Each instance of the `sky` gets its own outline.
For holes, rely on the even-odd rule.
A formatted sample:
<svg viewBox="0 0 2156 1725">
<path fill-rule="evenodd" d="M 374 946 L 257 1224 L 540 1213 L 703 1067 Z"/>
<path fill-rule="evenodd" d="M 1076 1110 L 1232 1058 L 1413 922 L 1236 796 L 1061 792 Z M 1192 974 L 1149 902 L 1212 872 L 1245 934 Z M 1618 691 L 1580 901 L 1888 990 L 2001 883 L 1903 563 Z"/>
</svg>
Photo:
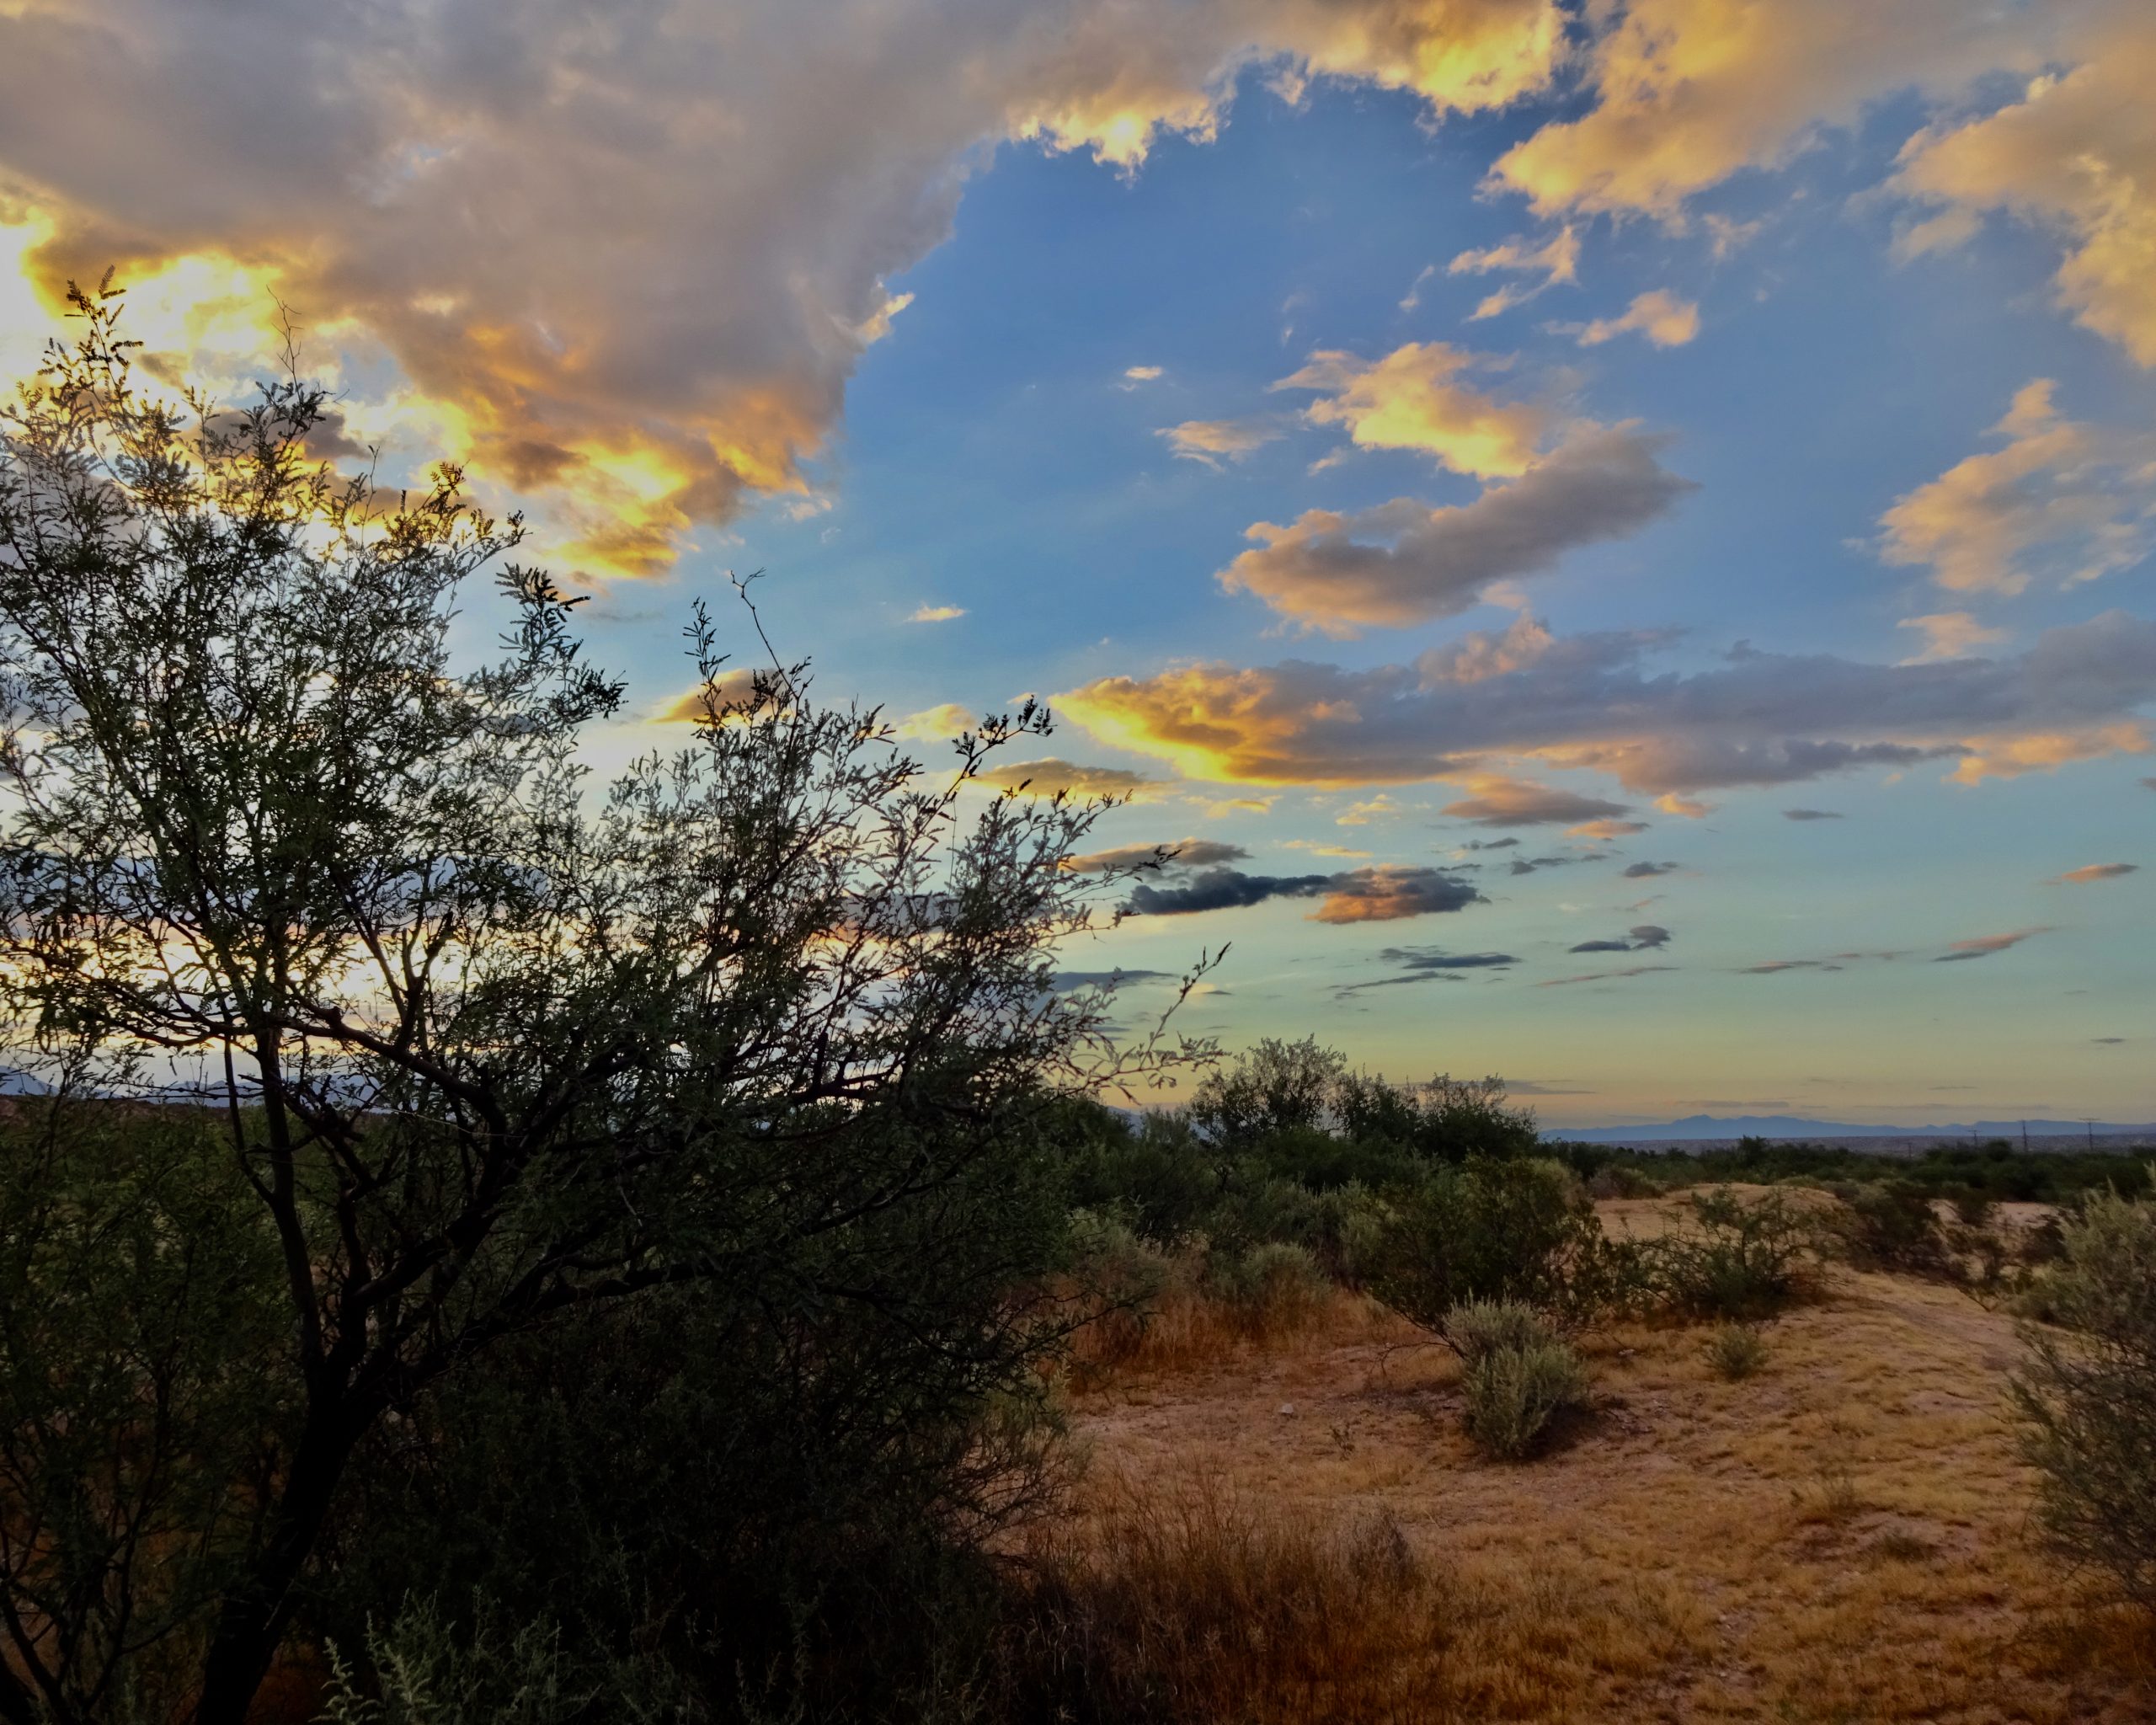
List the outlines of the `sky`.
<svg viewBox="0 0 2156 1725">
<path fill-rule="evenodd" d="M 829 697 L 877 702 L 928 761 L 979 715 L 1043 698 L 1058 725 L 1019 778 L 1126 798 L 1095 830 L 1100 851 L 1177 844 L 1177 862 L 1129 892 L 1127 917 L 1065 955 L 1073 973 L 1123 971 L 1134 1022 L 1204 952 L 1230 948 L 1182 1021 L 1230 1045 L 1311 1033 L 1394 1078 L 1499 1073 L 1550 1127 L 1762 1112 L 1894 1124 L 1991 1118 L 2156 1119 L 2156 13 L 2125 0 L 0 0 L 0 374 L 32 371 L 69 280 L 115 269 L 153 369 L 242 395 L 278 349 L 280 305 L 339 401 L 333 457 L 374 446 L 390 479 L 456 458 L 484 502 L 526 511 L 534 558 L 585 594 L 590 654 L 628 680 L 628 705 L 591 748 L 600 764 L 681 740 L 682 626 L 698 596 L 744 636 L 727 574 L 754 571 L 764 624 Z"/>
</svg>

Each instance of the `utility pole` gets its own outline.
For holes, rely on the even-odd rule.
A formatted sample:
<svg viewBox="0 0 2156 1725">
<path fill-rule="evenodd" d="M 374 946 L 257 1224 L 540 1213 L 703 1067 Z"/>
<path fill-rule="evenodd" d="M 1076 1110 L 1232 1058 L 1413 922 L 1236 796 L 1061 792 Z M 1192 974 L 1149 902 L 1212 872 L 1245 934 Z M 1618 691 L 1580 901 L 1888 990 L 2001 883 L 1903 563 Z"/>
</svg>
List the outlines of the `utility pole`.
<svg viewBox="0 0 2156 1725">
<path fill-rule="evenodd" d="M 2021 1123 L 2021 1130 L 2024 1144 L 2025 1155 L 2029 1153 L 2030 1149 L 2028 1124 L 2025 1119 Z"/>
</svg>

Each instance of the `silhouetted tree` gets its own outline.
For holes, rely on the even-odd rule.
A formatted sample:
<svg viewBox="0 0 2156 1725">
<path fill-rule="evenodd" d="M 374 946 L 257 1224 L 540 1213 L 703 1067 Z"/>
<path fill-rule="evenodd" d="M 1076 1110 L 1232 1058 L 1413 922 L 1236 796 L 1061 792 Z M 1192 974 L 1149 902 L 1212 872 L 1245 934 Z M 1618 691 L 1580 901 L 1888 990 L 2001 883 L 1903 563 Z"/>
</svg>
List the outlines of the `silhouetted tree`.
<svg viewBox="0 0 2156 1725">
<path fill-rule="evenodd" d="M 8 414 L 0 446 L 0 669 L 8 693 L 0 947 L 21 1063 L 104 1097 L 200 1087 L 223 1123 L 204 1204 L 245 1203 L 275 1263 L 279 1340 L 252 1365 L 289 1414 L 263 1421 L 247 1461 L 258 1499 L 227 1529 L 194 1717 L 203 1725 L 238 1725 L 274 1657 L 355 1451 L 382 1418 L 502 1338 L 650 1291 L 719 1281 L 812 1312 L 820 1302 L 875 1309 L 893 1335 L 938 1332 L 940 1198 L 1022 1141 L 1041 1098 L 1152 1071 L 1177 1054 L 1159 1039 L 1119 1055 L 1106 1035 L 1104 996 L 1049 986 L 1054 944 L 1087 923 L 1089 878 L 1059 866 L 1097 809 L 998 794 L 967 813 L 984 757 L 1048 722 L 1032 705 L 961 739 L 955 771 L 932 777 L 898 752 L 875 712 L 818 703 L 802 665 L 728 674 L 701 609 L 688 632 L 705 692 L 691 745 L 641 759 L 601 790 L 577 763 L 579 735 L 619 709 L 622 687 L 580 660 L 568 599 L 542 571 L 510 562 L 497 576 L 510 619 L 498 660 L 467 670 L 451 651 L 460 589 L 515 548 L 521 528 L 473 510 L 452 467 L 408 495 L 312 459 L 325 398 L 291 372 L 241 412 L 192 396 L 169 406 L 136 384 L 112 291 L 73 296 L 83 330 Z M 31 1583 L 83 1553 L 76 1498 L 105 1487 L 46 1477 L 0 1482 L 12 1546 L 5 1627 L 32 1687 L 0 1683 L 0 1715 L 78 1719 L 95 1712 L 112 1680 L 61 1657 Z M 110 1543 L 72 1579 L 115 1611 L 158 1554 Z M 148 1407 L 161 1391 L 118 1334 L 99 1344 L 121 1373 L 103 1406 Z M 874 1257 L 878 1241 L 910 1253 L 903 1276 Z"/>
</svg>

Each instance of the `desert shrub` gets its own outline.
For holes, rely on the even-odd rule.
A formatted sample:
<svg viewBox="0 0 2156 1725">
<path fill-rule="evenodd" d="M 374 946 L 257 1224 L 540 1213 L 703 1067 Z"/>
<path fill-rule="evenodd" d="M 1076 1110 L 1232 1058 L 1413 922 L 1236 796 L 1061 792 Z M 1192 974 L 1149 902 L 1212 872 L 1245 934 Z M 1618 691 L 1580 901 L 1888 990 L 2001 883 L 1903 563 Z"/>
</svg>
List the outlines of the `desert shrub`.
<svg viewBox="0 0 2156 1725">
<path fill-rule="evenodd" d="M 1445 1317 L 1444 1337 L 1469 1369 L 1488 1354 L 1502 1350 L 1521 1351 L 1557 1338 L 1546 1317 L 1531 1307 L 1512 1301 L 1470 1301 L 1455 1307 Z"/>
<path fill-rule="evenodd" d="M 1732 1323 L 1719 1326 L 1709 1340 L 1707 1351 L 1710 1363 L 1717 1373 L 1728 1381 L 1738 1381 L 1754 1375 L 1764 1365 L 1768 1350 L 1764 1337 L 1755 1326 Z"/>
<path fill-rule="evenodd" d="M 1983 1228 L 1991 1225 L 1996 1215 L 1999 1200 L 1990 1194 L 1977 1187 L 1963 1186 L 1947 1189 L 1945 1194 L 1953 1209 L 1958 1222 L 1967 1228 Z"/>
<path fill-rule="evenodd" d="M 1817 1226 L 1784 1192 L 1771 1192 L 1749 1201 L 1722 1188 L 1692 1194 L 1687 1225 L 1644 1248 L 1654 1289 L 1667 1306 L 1685 1316 L 1744 1322 L 1771 1316 L 1796 1300 L 1805 1290 L 1817 1248 Z"/>
<path fill-rule="evenodd" d="M 1227 1305 L 1238 1327 L 1252 1335 L 1273 1334 L 1299 1328 L 1314 1317 L 1331 1295 L 1332 1284 L 1312 1254 L 1301 1246 L 1281 1242 L 1259 1244 L 1236 1256 L 1217 1257 L 1208 1263 L 1206 1290 Z"/>
<path fill-rule="evenodd" d="M 2144 1605 L 2156 1605 L 2156 1205 L 2111 1194 L 2093 1198 L 2063 1226 L 2063 1257 L 2044 1276 L 2045 1299 L 2068 1335 L 2031 1327 L 2026 1334 L 2030 1359 L 2013 1383 L 2026 1454 L 2039 1470 L 2041 1521 L 2054 1544 L 2070 1557 L 2109 1573 L 2127 1594 Z"/>
<path fill-rule="evenodd" d="M 1620 1164 L 1610 1164 L 1597 1169 L 1587 1179 L 1587 1188 L 1590 1195 L 1598 1199 L 1634 1199 L 1654 1195 L 1659 1188 L 1639 1170 Z"/>
<path fill-rule="evenodd" d="M 1894 1179 L 1859 1187 L 1847 1201 L 1838 1225 L 1844 1247 L 1851 1263 L 1863 1268 L 1932 1275 L 1944 1275 L 1951 1266 L 1948 1245 L 1929 1193 L 1913 1183 Z"/>
<path fill-rule="evenodd" d="M 1470 1365 L 1463 1380 L 1465 1429 L 1476 1444 L 1489 1454 L 1503 1461 L 1524 1459 L 1543 1442 L 1561 1415 L 1586 1407 L 1588 1391 L 1585 1370 L 1574 1350 L 1565 1342 L 1547 1336 L 1518 1345 L 1492 1346 Z"/>
<path fill-rule="evenodd" d="M 1605 1240 L 1582 1187 L 1568 1169 L 1553 1161 L 1475 1159 L 1456 1167 L 1434 1167 L 1416 1185 L 1390 1195 L 1390 1210 L 1375 1242 L 1367 1288 L 1379 1300 L 1422 1327 L 1440 1334 L 1452 1309 L 1476 1300 L 1518 1301 L 1576 1319 L 1603 1302 L 1615 1249 Z"/>
</svg>

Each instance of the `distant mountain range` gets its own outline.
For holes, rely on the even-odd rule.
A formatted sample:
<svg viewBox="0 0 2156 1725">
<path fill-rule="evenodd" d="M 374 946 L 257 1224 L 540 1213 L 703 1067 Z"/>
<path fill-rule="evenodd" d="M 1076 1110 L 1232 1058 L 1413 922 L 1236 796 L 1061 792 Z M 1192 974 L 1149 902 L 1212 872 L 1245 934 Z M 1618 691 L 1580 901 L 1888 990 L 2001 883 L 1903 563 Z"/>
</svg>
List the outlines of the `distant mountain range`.
<svg viewBox="0 0 2156 1725">
<path fill-rule="evenodd" d="M 1630 1126 L 1549 1129 L 1548 1137 L 1595 1143 L 1627 1143 L 1634 1141 L 1721 1140 L 1751 1136 L 1769 1139 L 1820 1140 L 1866 1137 L 1939 1139 L 1964 1138 L 2020 1140 L 2024 1121 L 1995 1120 L 1942 1125 L 1900 1126 L 1838 1123 L 1782 1115 L 1720 1117 L 1700 1114 L 1680 1119 Z M 2077 1137 L 2142 1136 L 2156 1141 L 2156 1124 L 2088 1123 L 2031 1119 L 2025 1123 L 2030 1137 Z"/>
</svg>

